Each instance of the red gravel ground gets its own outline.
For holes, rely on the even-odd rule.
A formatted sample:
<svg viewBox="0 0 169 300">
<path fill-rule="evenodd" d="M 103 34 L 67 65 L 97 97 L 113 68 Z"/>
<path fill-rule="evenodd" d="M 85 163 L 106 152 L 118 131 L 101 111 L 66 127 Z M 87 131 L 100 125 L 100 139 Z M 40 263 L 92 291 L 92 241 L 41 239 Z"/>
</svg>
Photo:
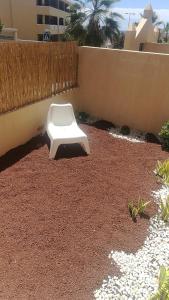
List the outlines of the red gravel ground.
<svg viewBox="0 0 169 300">
<path fill-rule="evenodd" d="M 93 291 L 101 285 L 103 279 L 109 275 L 118 274 L 118 268 L 112 264 L 107 255 L 113 250 L 136 251 L 143 243 L 149 223 L 148 219 L 138 219 L 138 223 L 133 223 L 129 215 L 127 207 L 129 199 L 137 200 L 139 196 L 149 199 L 151 191 L 159 187 L 152 173 L 157 160 L 168 158 L 167 153 L 163 152 L 160 146 L 155 144 L 134 144 L 126 141 L 113 138 L 105 131 L 83 125 L 83 130 L 88 134 L 91 150 L 91 156 L 85 156 L 79 145 L 60 147 L 57 159 L 53 161 L 48 160 L 49 151 L 45 138 L 36 138 L 27 144 L 12 151 L 0 159 L 0 187 L 1 191 L 0 196 L 0 298 L 4 300 L 9 299 L 25 300 L 30 299 L 46 300 L 51 299 L 62 300 L 93 300 Z M 157 210 L 152 203 L 147 211 L 150 217 Z"/>
</svg>

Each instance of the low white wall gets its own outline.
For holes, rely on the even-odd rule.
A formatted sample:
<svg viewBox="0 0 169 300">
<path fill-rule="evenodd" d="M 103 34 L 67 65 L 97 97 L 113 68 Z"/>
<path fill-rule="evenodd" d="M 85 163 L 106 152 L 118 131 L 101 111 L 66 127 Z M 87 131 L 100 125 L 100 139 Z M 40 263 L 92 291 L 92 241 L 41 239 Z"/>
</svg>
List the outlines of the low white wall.
<svg viewBox="0 0 169 300">
<path fill-rule="evenodd" d="M 13 148 L 14 148 L 25 143 L 35 136 L 39 134 L 43 131 L 46 122 L 47 114 L 48 110 L 51 103 L 57 103 L 72 102 L 75 109 L 76 107 L 74 100 L 74 91 L 56 96 L 36 103 L 11 112 L 0 115 L 0 156 L 1 156 Z"/>
</svg>

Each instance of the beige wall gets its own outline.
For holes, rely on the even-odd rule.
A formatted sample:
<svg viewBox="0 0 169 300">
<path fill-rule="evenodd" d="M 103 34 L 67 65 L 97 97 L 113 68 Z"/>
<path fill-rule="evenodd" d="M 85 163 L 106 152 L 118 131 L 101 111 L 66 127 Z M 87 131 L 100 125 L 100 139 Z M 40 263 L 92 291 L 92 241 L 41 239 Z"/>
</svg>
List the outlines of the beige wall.
<svg viewBox="0 0 169 300">
<path fill-rule="evenodd" d="M 43 131 L 46 120 L 48 110 L 50 103 L 57 103 L 72 102 L 73 106 L 76 107 L 74 100 L 73 92 L 69 92 L 69 94 L 65 94 L 59 95 L 54 97 L 25 107 L 12 112 L 0 115 L 0 135 L 1 139 L 0 146 L 0 157 L 11 149 L 23 144 L 29 140 L 34 136 L 38 135 Z"/>
<path fill-rule="evenodd" d="M 147 52 L 162 53 L 169 54 L 169 44 L 153 43 L 145 43 L 144 46 L 144 51 Z"/>
<path fill-rule="evenodd" d="M 136 37 L 135 39 L 136 34 L 136 30 L 132 29 L 134 30 L 130 30 L 126 31 L 125 36 L 124 45 L 124 49 L 129 50 L 139 50 L 140 44 L 140 42 L 136 41 Z"/>
<path fill-rule="evenodd" d="M 35 0 L 27 0 L 29 1 L 21 0 L 12 0 L 13 2 L 12 11 L 13 9 L 13 26 L 18 29 L 18 38 L 20 39 L 31 40 L 35 40 L 37 39 L 36 28 L 37 26 L 36 21 L 37 19 L 36 14 L 37 16 L 36 9 Z"/>
<path fill-rule="evenodd" d="M 163 122 L 169 119 L 169 94 L 168 81 L 169 59 L 169 55 L 165 55 L 139 52 L 120 50 L 114 50 L 97 48 L 81 47 L 79 50 L 79 91 L 76 96 L 78 102 L 81 110 L 84 110 L 97 117 L 106 119 L 120 125 L 127 125 L 137 129 L 153 132 L 158 132 Z"/>
<path fill-rule="evenodd" d="M 12 27 L 11 16 L 10 0 L 0 0 L 0 18 L 3 24 L 5 24 L 6 27 Z"/>
<path fill-rule="evenodd" d="M 50 103 L 55 102 L 71 102 L 76 110 L 89 112 L 92 115 L 113 122 L 118 125 L 128 125 L 132 128 L 158 133 L 164 121 L 169 120 L 169 94 L 168 83 L 169 55 L 119 50 L 104 49 L 98 48 L 81 47 L 79 50 L 79 88 L 67 93 L 37 103 L 9 113 L 4 114 L 0 116 L 0 134 L 1 138 L 0 149 L 0 156 L 9 150 L 22 144 L 41 132 L 45 123 L 47 113 Z"/>
</svg>

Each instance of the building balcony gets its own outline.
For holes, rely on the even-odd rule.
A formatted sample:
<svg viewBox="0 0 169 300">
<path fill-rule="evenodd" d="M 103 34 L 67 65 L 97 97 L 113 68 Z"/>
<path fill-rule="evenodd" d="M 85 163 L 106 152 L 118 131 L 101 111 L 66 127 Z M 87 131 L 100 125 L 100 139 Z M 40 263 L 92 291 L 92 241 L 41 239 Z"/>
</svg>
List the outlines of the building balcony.
<svg viewBox="0 0 169 300">
<path fill-rule="evenodd" d="M 66 26 L 62 25 L 51 25 L 41 24 L 37 24 L 37 34 L 42 34 L 47 31 L 48 31 L 52 34 L 64 34 Z"/>
<path fill-rule="evenodd" d="M 16 34 L 18 34 L 18 30 L 15 28 L 5 28 L 5 26 L 2 30 L 2 32 L 0 34 L 0 40 L 17 40 L 18 35 Z"/>
</svg>

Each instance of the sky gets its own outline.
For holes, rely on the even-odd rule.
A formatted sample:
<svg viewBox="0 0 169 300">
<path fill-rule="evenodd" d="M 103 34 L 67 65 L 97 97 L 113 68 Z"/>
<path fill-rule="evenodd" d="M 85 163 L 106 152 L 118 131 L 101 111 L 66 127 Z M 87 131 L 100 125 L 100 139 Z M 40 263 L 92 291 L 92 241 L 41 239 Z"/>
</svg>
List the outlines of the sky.
<svg viewBox="0 0 169 300">
<path fill-rule="evenodd" d="M 125 13 L 131 13 L 134 15 L 131 15 L 131 23 L 132 23 L 139 20 L 140 16 L 140 13 L 143 12 L 144 7 L 148 4 L 150 3 L 150 0 L 122 0 L 114 4 L 114 8 L 113 11 L 115 11 L 123 15 L 123 16 L 125 20 L 124 21 L 120 21 L 121 27 L 121 29 L 126 29 L 128 25 L 129 17 L 129 15 Z M 153 8 L 156 12 L 158 15 L 160 20 L 165 22 L 169 22 L 169 0 L 151 0 L 151 2 Z"/>
<path fill-rule="evenodd" d="M 160 9 L 169 9 L 169 1 L 167 0 L 150 0 L 152 1 L 148 0 L 122 0 L 118 2 L 117 2 L 116 6 L 124 8 L 122 7 L 141 8 L 146 6 L 146 4 L 147 4 L 151 2 L 151 3 L 153 7 L 153 8 Z"/>
</svg>

